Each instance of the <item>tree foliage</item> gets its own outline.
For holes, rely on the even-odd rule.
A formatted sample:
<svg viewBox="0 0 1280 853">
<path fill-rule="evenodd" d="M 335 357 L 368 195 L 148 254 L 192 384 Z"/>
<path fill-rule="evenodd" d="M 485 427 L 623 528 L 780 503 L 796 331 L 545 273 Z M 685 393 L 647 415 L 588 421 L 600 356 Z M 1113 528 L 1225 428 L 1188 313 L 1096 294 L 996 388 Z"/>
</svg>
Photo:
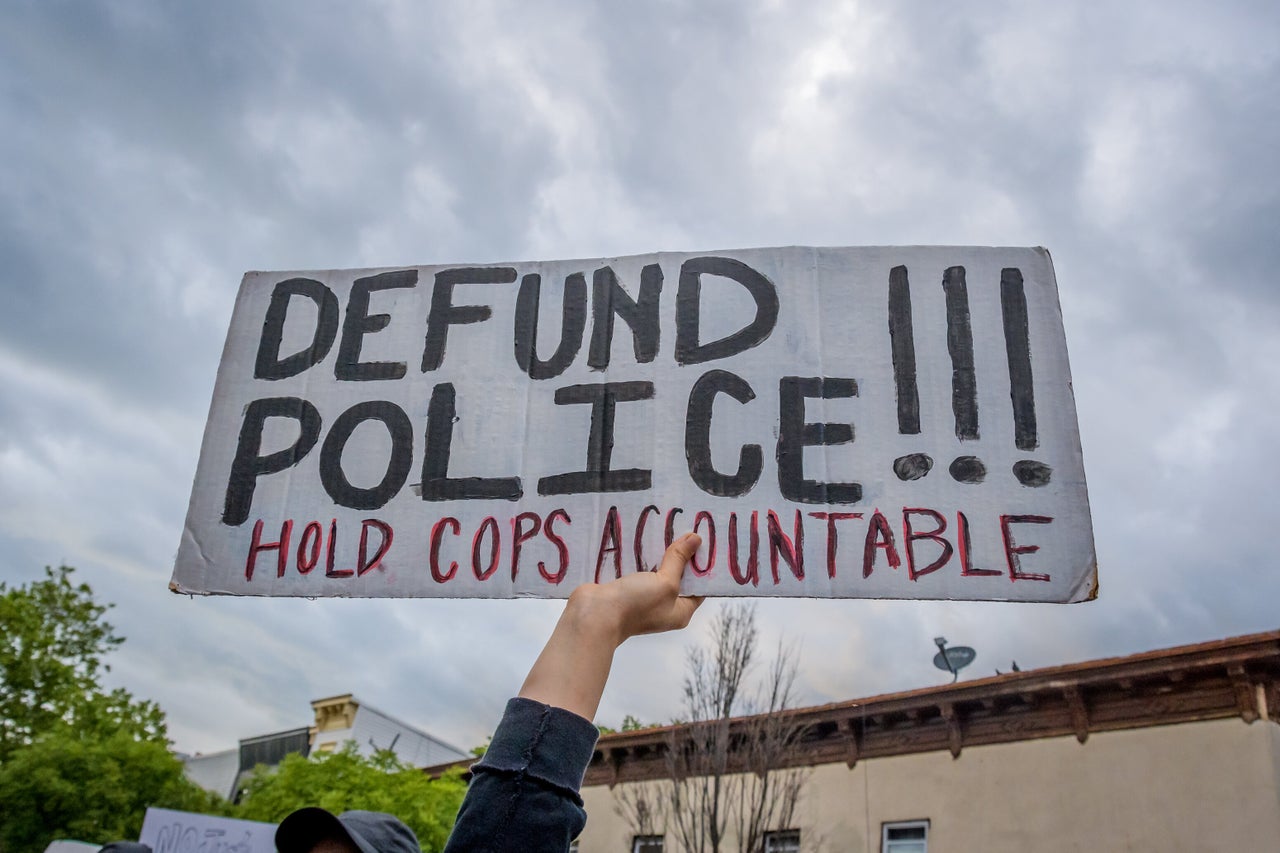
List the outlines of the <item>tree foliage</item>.
<svg viewBox="0 0 1280 853">
<path fill-rule="evenodd" d="M 11 589 L 0 583 L 0 853 L 40 853 L 53 838 L 72 838 L 97 843 L 138 837 L 147 806 L 277 821 L 302 806 L 319 805 L 336 813 L 355 808 L 393 813 L 416 830 L 424 851 L 442 850 L 466 789 L 459 772 L 434 780 L 400 762 L 389 750 L 364 759 L 351 743 L 342 751 L 306 759 L 295 754 L 273 769 L 259 768 L 250 780 L 245 798 L 237 808 L 186 779 L 181 763 L 169 750 L 163 713 L 154 703 L 135 699 L 126 689 L 104 690 L 99 680 L 108 669 L 103 658 L 124 640 L 104 618 L 111 605 L 97 602 L 89 585 L 73 583 L 73 568 L 46 569 L 45 579 Z"/>
<path fill-rule="evenodd" d="M 290 755 L 276 768 L 259 767 L 251 778 L 237 812 L 239 818 L 276 822 L 296 809 L 308 806 L 319 806 L 337 814 L 350 809 L 365 809 L 392 813 L 413 828 L 425 853 L 442 850 L 466 790 L 460 771 L 434 779 L 398 760 L 392 752 L 383 750 L 370 757 L 361 757 L 353 743 L 347 743 L 341 750 L 305 758 L 299 755 Z"/>
<path fill-rule="evenodd" d="M 123 641 L 102 618 L 108 607 L 94 602 L 89 586 L 71 584 L 72 569 L 63 565 L 56 572 L 46 566 L 46 580 L 13 589 L 0 582 L 0 697 L 0 762 L 14 749 L 29 743 L 38 734 L 68 720 L 87 694 L 96 691 L 102 655 Z"/>
<path fill-rule="evenodd" d="M 626 732 L 630 732 L 639 731 L 651 728 L 661 727 L 662 723 L 644 723 L 634 716 L 629 714 L 624 717 L 619 731 Z"/>
<path fill-rule="evenodd" d="M 62 566 L 55 570 L 45 567 L 46 579 L 11 589 L 0 581 L 0 762 L 6 761 L 12 751 L 31 743 L 42 734 L 67 724 L 82 732 L 114 733 L 122 730 L 141 740 L 163 740 L 166 735 L 162 711 L 152 702 L 135 700 L 126 690 L 102 691 L 99 677 L 109 669 L 102 658 L 124 641 L 103 618 L 112 605 L 97 603 L 88 584 L 73 584 L 71 567 Z"/>
<path fill-rule="evenodd" d="M 225 813 L 228 805 L 194 785 L 184 776 L 182 765 L 160 740 L 139 740 L 126 730 L 100 736 L 87 736 L 64 725 L 42 735 L 33 743 L 13 751 L 0 768 L 0 848 L 6 853 L 40 853 L 54 838 L 69 838 L 98 843 L 138 837 L 146 808 L 152 806 L 208 813 Z"/>
<path fill-rule="evenodd" d="M 46 569 L 45 579 L 11 589 L 0 582 L 0 816 L 0 853 L 39 853 L 51 839 L 64 836 L 98 843 L 137 836 L 147 805 L 217 813 L 225 807 L 185 778 L 180 761 L 168 750 L 164 714 L 153 702 L 135 699 L 126 689 L 104 690 L 99 679 L 108 669 L 102 658 L 124 641 L 104 618 L 111 605 L 97 603 L 88 584 L 72 582 L 73 568 L 63 566 L 56 570 Z"/>
</svg>

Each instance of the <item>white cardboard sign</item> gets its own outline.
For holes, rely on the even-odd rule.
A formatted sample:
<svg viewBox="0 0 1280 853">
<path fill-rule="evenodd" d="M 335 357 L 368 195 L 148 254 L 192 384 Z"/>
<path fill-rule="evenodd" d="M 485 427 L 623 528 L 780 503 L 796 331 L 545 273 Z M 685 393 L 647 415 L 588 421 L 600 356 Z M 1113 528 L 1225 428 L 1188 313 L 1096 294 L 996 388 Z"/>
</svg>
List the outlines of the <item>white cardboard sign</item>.
<svg viewBox="0 0 1280 853">
<path fill-rule="evenodd" d="M 705 541 L 683 584 L 691 594 L 1079 602 L 1096 594 L 1096 561 L 1066 347 L 1051 259 L 1044 249 L 958 247 L 787 248 L 526 263 L 246 274 L 235 305 L 171 588 L 184 593 L 290 596 L 564 597 L 581 582 L 601 582 L 655 565 L 671 536 L 695 529 Z"/>
<path fill-rule="evenodd" d="M 149 807 L 145 815 L 139 841 L 150 846 L 154 853 L 275 853 L 274 835 L 276 830 L 275 824 L 213 816 L 153 807 Z"/>
</svg>

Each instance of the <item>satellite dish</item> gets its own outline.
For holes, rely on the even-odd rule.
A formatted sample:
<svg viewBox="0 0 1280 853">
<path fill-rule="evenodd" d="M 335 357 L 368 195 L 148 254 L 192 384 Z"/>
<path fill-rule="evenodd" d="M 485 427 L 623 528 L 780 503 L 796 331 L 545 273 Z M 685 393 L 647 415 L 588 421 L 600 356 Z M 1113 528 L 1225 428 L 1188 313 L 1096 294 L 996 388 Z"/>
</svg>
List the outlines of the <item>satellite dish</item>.
<svg viewBox="0 0 1280 853">
<path fill-rule="evenodd" d="M 973 662 L 976 656 L 976 652 L 972 647 L 962 646 L 947 647 L 945 638 L 939 637 L 934 640 L 940 651 L 933 657 L 933 663 L 936 668 L 949 672 L 953 675 L 953 681 L 957 680 L 959 671 Z"/>
</svg>

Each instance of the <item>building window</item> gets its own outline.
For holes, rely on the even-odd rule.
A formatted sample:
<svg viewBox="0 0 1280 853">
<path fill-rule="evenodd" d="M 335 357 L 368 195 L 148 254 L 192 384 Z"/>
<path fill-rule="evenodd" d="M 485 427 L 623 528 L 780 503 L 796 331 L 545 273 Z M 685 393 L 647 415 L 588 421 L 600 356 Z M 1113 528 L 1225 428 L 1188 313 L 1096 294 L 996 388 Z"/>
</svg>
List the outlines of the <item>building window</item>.
<svg viewBox="0 0 1280 853">
<path fill-rule="evenodd" d="M 882 853 L 927 853 L 927 844 L 929 824 L 929 820 L 917 820 L 882 824 Z"/>
<path fill-rule="evenodd" d="M 778 831 L 766 832 L 764 839 L 764 853 L 800 853 L 800 829 L 788 829 Z"/>
<path fill-rule="evenodd" d="M 637 835 L 633 837 L 632 853 L 664 853 L 664 836 L 660 835 Z"/>
</svg>

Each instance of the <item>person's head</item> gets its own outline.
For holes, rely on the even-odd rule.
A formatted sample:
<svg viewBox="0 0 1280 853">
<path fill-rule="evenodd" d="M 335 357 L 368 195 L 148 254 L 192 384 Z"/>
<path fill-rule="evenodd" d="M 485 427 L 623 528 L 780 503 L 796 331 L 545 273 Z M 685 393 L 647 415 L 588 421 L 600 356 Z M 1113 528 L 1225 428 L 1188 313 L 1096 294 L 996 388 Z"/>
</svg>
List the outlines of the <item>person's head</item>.
<svg viewBox="0 0 1280 853">
<path fill-rule="evenodd" d="M 421 853 L 419 842 L 411 829 L 396 817 L 384 813 L 365 811 L 348 811 L 338 816 L 320 808 L 304 808 L 292 813 L 281 822 L 275 834 L 275 843 L 279 853 Z"/>
</svg>

